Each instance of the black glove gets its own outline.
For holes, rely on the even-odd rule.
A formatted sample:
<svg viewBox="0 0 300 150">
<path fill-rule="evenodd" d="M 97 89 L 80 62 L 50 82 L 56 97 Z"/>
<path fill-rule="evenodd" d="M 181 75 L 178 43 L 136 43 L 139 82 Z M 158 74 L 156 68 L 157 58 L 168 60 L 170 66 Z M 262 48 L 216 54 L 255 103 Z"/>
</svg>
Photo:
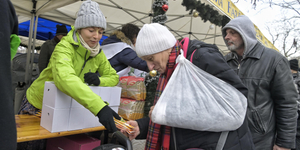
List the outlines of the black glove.
<svg viewBox="0 0 300 150">
<path fill-rule="evenodd" d="M 84 76 L 84 78 L 85 82 L 89 84 L 90 86 L 92 84 L 96 86 L 100 85 L 100 81 L 99 77 L 97 73 L 87 72 L 89 73 L 85 73 Z"/>
<path fill-rule="evenodd" d="M 114 117 L 119 120 L 122 118 L 113 110 L 108 106 L 107 105 L 101 109 L 97 115 L 99 119 L 99 121 L 109 132 L 113 132 L 117 131 L 117 129 L 114 121 L 113 118 Z"/>
</svg>

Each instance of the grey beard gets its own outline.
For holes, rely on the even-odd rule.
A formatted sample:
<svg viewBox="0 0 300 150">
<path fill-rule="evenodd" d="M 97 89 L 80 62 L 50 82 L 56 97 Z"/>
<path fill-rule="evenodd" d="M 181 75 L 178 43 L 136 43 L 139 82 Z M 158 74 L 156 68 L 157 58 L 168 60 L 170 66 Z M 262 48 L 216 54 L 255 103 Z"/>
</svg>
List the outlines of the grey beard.
<svg viewBox="0 0 300 150">
<path fill-rule="evenodd" d="M 235 51 L 237 47 L 235 45 L 231 45 L 227 47 L 229 48 L 228 49 L 232 51 Z"/>
</svg>

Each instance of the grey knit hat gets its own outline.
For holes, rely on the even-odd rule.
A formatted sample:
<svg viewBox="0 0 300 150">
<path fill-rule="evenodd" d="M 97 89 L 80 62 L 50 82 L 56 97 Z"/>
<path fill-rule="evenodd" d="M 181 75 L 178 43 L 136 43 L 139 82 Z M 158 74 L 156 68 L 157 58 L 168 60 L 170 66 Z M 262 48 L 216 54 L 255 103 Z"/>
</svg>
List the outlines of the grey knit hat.
<svg viewBox="0 0 300 150">
<path fill-rule="evenodd" d="M 77 19 L 76 17 L 74 28 L 75 26 L 75 30 L 88 27 L 100 27 L 106 29 L 106 21 L 105 17 L 101 11 L 99 7 L 98 3 L 94 2 L 90 0 L 87 0 L 82 3 L 79 11 L 78 12 Z"/>
<path fill-rule="evenodd" d="M 150 24 L 144 24 L 144 25 L 138 34 L 136 41 L 136 52 L 139 57 L 155 54 L 163 51 L 173 47 L 176 43 L 176 39 L 172 33 L 164 26 L 158 23 L 152 23 Z"/>
</svg>

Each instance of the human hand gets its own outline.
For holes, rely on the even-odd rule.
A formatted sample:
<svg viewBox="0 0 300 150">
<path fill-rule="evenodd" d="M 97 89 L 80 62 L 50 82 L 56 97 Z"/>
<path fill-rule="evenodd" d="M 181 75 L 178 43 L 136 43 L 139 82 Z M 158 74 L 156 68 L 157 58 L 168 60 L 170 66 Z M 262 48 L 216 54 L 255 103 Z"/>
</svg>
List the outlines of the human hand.
<svg viewBox="0 0 300 150">
<path fill-rule="evenodd" d="M 113 132 L 117 131 L 117 130 L 113 117 L 114 117 L 119 120 L 122 118 L 113 110 L 108 106 L 107 105 L 105 106 L 101 109 L 97 115 L 99 119 L 99 121 L 109 132 Z"/>
<path fill-rule="evenodd" d="M 152 112 L 155 106 L 151 106 L 150 110 L 148 115 L 151 120 L 151 118 Z"/>
<path fill-rule="evenodd" d="M 275 144 L 273 147 L 273 150 L 291 150 L 291 149 L 280 147 Z"/>
<path fill-rule="evenodd" d="M 84 81 L 90 85 L 92 84 L 96 86 L 100 85 L 100 81 L 99 77 L 97 73 L 87 72 L 89 73 L 85 73 L 84 76 Z"/>
<path fill-rule="evenodd" d="M 137 121 L 131 120 L 126 122 L 128 123 L 126 124 L 128 124 L 134 127 L 133 130 L 134 131 L 130 134 L 127 133 L 125 129 L 121 129 L 121 132 L 131 140 L 136 138 L 140 133 L 139 127 Z"/>
</svg>

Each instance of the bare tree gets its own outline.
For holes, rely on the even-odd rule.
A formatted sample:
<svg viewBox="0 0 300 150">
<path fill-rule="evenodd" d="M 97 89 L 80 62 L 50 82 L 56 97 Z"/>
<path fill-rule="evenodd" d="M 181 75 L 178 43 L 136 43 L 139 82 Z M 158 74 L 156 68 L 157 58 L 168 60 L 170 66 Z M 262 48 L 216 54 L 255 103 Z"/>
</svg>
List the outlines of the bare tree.
<svg viewBox="0 0 300 150">
<path fill-rule="evenodd" d="M 285 10 L 293 11 L 293 12 L 297 14 L 290 17 L 291 18 L 287 18 L 287 20 L 294 19 L 300 19 L 300 11 L 299 13 L 300 7 L 300 0 L 292 0 L 288 1 L 286 0 L 276 1 L 278 2 L 270 0 L 269 3 L 270 7 L 275 6 L 277 6 Z"/>
<path fill-rule="evenodd" d="M 284 56 L 286 57 L 290 57 L 295 54 L 299 52 L 300 52 L 300 36 L 299 38 L 300 33 L 300 29 L 298 23 L 297 25 L 298 20 L 295 20 L 284 18 L 282 19 L 281 19 L 272 23 L 268 24 L 266 28 L 271 36 L 272 39 L 271 40 L 272 44 L 279 48 L 279 49 Z"/>
<path fill-rule="evenodd" d="M 270 7 L 277 6 L 286 10 L 289 10 L 294 12 L 299 15 L 293 16 L 291 17 L 294 18 L 298 18 L 299 20 L 300 16 L 300 11 L 299 13 L 300 7 L 300 0 L 251 0 L 251 2 L 254 8 L 255 9 L 257 5 L 257 2 L 260 2 L 264 4 L 268 4 Z M 240 0 L 236 0 L 238 1 Z"/>
</svg>

